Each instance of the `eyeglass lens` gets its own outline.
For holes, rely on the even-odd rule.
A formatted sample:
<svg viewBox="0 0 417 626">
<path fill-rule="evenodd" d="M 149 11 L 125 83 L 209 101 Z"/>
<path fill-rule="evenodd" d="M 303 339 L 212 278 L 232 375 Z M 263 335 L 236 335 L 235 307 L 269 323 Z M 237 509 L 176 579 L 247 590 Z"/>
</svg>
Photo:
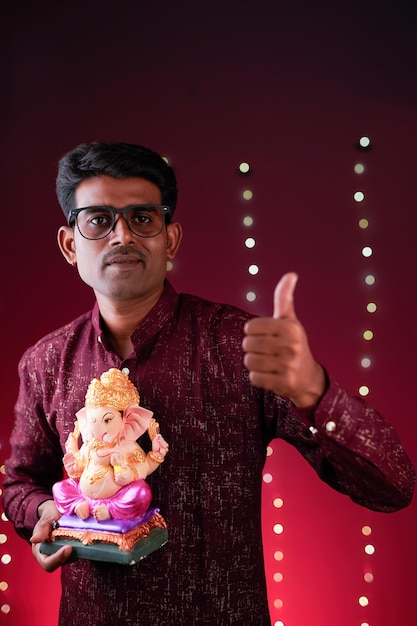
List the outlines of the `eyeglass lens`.
<svg viewBox="0 0 417 626">
<path fill-rule="evenodd" d="M 122 214 L 129 228 L 134 234 L 144 237 L 152 237 L 158 235 L 162 230 L 164 223 L 164 215 L 160 207 L 151 205 L 140 205 L 118 210 L 107 207 L 88 207 L 80 210 L 77 216 L 77 224 L 82 236 L 89 239 L 98 239 L 106 237 L 114 228 L 117 214 Z"/>
</svg>

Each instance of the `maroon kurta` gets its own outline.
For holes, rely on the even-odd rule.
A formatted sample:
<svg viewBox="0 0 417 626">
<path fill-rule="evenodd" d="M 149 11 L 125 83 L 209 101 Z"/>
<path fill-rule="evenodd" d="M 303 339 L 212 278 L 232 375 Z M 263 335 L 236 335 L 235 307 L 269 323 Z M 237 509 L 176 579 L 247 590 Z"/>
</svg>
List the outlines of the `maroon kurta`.
<svg viewBox="0 0 417 626">
<path fill-rule="evenodd" d="M 293 444 L 326 482 L 364 506 L 386 512 L 408 505 L 413 492 L 414 471 L 391 426 L 360 399 L 352 398 L 332 379 L 327 392 L 315 411 L 297 410 L 289 401 L 250 386 L 241 348 L 244 323 L 251 316 L 233 307 L 211 303 L 193 296 L 177 294 L 168 282 L 162 298 L 131 336 L 135 351 L 124 361 L 105 344 L 98 308 L 42 339 L 22 357 L 20 368 L 21 386 L 16 408 L 16 424 L 11 438 L 12 454 L 6 465 L 4 502 L 7 514 L 19 533 L 28 538 L 37 520 L 37 505 L 51 497 L 51 485 L 62 478 L 62 459 L 65 441 L 73 428 L 76 412 L 82 407 L 89 382 L 111 367 L 126 368 L 141 397 L 141 405 L 152 410 L 171 449 L 164 464 L 148 479 L 153 491 L 153 506 L 158 506 L 169 527 L 169 542 L 135 566 L 117 566 L 83 560 L 62 567 L 63 591 L 60 620 L 61 626 L 186 626 L 203 624 L 221 626 L 269 626 L 261 537 L 261 488 L 266 446 L 276 436 Z"/>
</svg>

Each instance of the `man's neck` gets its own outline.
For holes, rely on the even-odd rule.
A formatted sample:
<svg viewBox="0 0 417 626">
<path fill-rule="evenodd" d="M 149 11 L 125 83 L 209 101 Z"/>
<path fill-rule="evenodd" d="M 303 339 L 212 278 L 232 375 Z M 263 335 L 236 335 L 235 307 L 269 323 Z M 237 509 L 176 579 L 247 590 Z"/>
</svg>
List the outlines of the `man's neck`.
<svg viewBox="0 0 417 626">
<path fill-rule="evenodd" d="M 161 293 L 157 293 L 146 299 L 139 301 L 118 301 L 110 300 L 97 293 L 96 296 L 99 307 L 100 314 L 104 322 L 106 338 L 115 351 L 124 359 L 128 357 L 132 352 L 133 348 L 130 337 L 135 329 L 147 315 L 160 298 Z"/>
</svg>

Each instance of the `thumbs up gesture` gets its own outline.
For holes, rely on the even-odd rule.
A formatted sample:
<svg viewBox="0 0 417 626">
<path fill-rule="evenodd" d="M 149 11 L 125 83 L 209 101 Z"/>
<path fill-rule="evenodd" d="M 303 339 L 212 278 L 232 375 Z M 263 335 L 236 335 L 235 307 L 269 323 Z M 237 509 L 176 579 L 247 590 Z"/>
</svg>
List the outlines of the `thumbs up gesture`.
<svg viewBox="0 0 417 626">
<path fill-rule="evenodd" d="M 303 327 L 297 318 L 294 305 L 294 292 L 298 278 L 297 274 L 292 272 L 284 275 L 278 283 L 275 289 L 273 303 L 273 317 L 255 318 L 245 324 L 245 337 L 242 344 L 244 352 L 244 364 L 248 368 L 250 381 L 256 386 L 272 391 L 291 400 L 297 407 L 306 407 L 314 405 L 321 397 L 325 391 L 326 383 L 324 371 L 314 358 L 309 347 L 307 336 Z"/>
</svg>

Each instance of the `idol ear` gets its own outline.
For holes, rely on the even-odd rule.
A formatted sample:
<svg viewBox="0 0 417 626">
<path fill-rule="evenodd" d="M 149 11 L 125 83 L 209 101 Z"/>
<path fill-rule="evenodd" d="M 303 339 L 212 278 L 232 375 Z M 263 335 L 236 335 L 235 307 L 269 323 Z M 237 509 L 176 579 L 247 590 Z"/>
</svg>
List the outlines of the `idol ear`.
<svg viewBox="0 0 417 626">
<path fill-rule="evenodd" d="M 154 413 L 142 407 L 131 405 L 126 408 L 124 415 L 124 422 L 119 437 L 120 439 L 124 439 L 132 441 L 136 441 L 148 428 L 151 419 Z"/>
<path fill-rule="evenodd" d="M 87 418 L 86 409 L 84 406 L 83 408 L 79 410 L 76 414 L 77 419 L 79 431 L 81 435 L 83 441 L 86 441 L 87 437 Z"/>
</svg>

